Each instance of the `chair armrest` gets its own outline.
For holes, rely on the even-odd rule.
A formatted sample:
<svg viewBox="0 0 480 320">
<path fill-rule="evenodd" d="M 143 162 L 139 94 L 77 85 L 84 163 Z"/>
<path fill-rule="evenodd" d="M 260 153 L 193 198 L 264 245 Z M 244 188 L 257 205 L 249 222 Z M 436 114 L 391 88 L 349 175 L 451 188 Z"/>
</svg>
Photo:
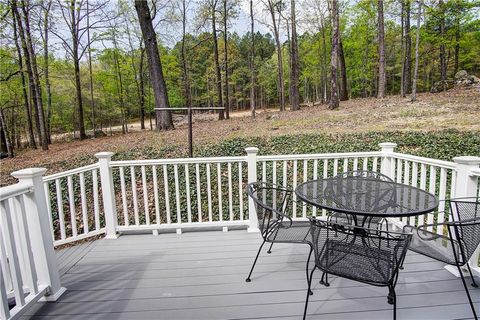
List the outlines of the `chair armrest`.
<svg viewBox="0 0 480 320">
<path fill-rule="evenodd" d="M 450 221 L 447 223 L 445 224 L 452 226 L 465 226 L 479 224 L 480 222 L 480 217 L 478 217 L 474 218 L 468 219 L 456 221 Z"/>
</svg>

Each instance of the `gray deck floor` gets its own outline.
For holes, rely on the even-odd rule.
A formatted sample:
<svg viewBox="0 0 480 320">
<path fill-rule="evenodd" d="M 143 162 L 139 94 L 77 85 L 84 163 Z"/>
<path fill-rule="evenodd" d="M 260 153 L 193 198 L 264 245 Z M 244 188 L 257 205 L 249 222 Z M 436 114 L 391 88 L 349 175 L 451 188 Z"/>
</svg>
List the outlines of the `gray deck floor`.
<svg viewBox="0 0 480 320">
<path fill-rule="evenodd" d="M 224 233 L 218 231 L 153 235 L 125 235 L 116 240 L 99 240 L 79 248 L 69 249 L 58 253 L 62 274 L 63 285 L 69 290 L 55 303 L 39 303 L 29 311 L 28 317 L 50 319 L 209 319 L 301 319 L 306 292 L 305 269 L 308 247 L 304 245 L 276 244 L 271 255 L 262 252 L 250 283 L 244 282 L 261 240 L 260 235 L 241 230 Z M 398 319 L 472 319 L 472 314 L 461 281 L 446 271 L 441 263 L 419 255 L 409 253 L 397 285 Z M 309 319 L 392 319 L 392 309 L 386 300 L 387 289 L 370 286 L 348 280 L 330 277 L 331 286 L 327 288 L 316 283 L 309 305 Z M 480 289 L 470 288 L 477 308 L 480 312 Z M 319 280 L 320 272 L 316 272 L 313 278 Z"/>
</svg>

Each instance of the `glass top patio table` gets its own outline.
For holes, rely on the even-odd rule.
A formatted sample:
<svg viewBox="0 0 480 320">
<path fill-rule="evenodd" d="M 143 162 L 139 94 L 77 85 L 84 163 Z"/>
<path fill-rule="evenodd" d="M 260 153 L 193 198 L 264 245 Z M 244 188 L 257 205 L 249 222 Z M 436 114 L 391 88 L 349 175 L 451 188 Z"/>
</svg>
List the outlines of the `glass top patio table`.
<svg viewBox="0 0 480 320">
<path fill-rule="evenodd" d="M 411 186 L 390 181 L 384 181 L 379 179 L 359 176 L 347 177 L 335 177 L 308 181 L 301 184 L 295 189 L 296 196 L 303 201 L 316 207 L 336 212 L 341 212 L 356 215 L 375 217 L 403 217 L 419 215 L 433 211 L 438 207 L 438 200 L 436 196 L 424 190 Z"/>
</svg>

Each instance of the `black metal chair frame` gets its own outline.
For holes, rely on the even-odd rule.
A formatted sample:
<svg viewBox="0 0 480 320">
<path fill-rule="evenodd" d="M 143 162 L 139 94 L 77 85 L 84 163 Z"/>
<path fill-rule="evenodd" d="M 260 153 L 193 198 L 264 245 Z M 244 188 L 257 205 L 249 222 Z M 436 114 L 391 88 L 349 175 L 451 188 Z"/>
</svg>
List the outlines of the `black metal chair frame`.
<svg viewBox="0 0 480 320">
<path fill-rule="evenodd" d="M 458 206 L 455 211 L 451 203 L 472 203 L 472 201 L 467 201 L 475 199 L 474 203 L 480 208 L 480 198 L 470 198 L 459 198 L 447 200 L 444 200 L 450 204 L 452 220 L 448 222 L 422 225 L 416 228 L 418 237 L 423 240 L 428 241 L 433 239 L 440 238 L 450 241 L 454 257 L 455 263 L 447 260 L 440 260 L 436 257 L 432 256 L 427 253 L 423 252 L 412 247 L 408 249 L 418 253 L 457 267 L 459 273 L 465 290 L 475 319 L 478 319 L 476 312 L 465 278 L 461 269 L 465 265 L 466 265 L 472 281 L 471 285 L 474 287 L 478 287 L 468 262 L 471 256 L 467 254 L 464 234 L 462 227 L 478 225 L 480 226 L 480 210 L 474 218 L 462 220 L 459 215 L 458 220 L 452 212 L 458 212 Z M 448 237 L 436 234 L 426 230 L 427 227 L 432 227 L 443 226 L 441 225 L 447 226 L 448 233 Z M 432 234 L 432 236 L 428 238 L 423 236 L 417 232 L 422 231 Z M 458 253 L 456 247 L 458 246 L 459 250 Z"/>
<path fill-rule="evenodd" d="M 389 291 L 387 300 L 389 304 L 393 304 L 393 319 L 396 320 L 396 297 L 395 288 L 398 278 L 399 270 L 404 261 L 411 236 L 411 232 L 397 232 L 374 229 L 369 229 L 361 227 L 349 225 L 343 225 L 320 220 L 313 217 L 310 220 L 312 225 L 311 229 L 313 246 L 315 254 L 315 264 L 308 277 L 308 289 L 305 303 L 303 319 L 306 319 L 309 298 L 311 290 L 311 285 L 313 274 L 316 269 L 323 271 L 322 278 L 329 273 L 341 277 L 367 284 L 382 287 L 388 287 Z M 371 281 L 351 276 L 346 272 L 344 273 L 328 268 L 335 264 L 328 265 L 329 251 L 329 242 L 335 242 L 340 243 L 339 239 L 339 235 L 344 237 L 343 241 L 347 244 L 349 236 L 353 248 L 356 237 L 361 237 L 362 243 L 364 247 L 374 247 L 377 240 L 379 246 L 373 250 L 391 254 L 389 263 L 390 278 L 377 281 Z M 320 233 L 320 229 L 327 229 L 327 238 L 322 247 L 319 247 L 318 238 Z M 336 263 L 350 254 L 354 254 L 354 252 L 345 252 L 343 258 L 338 258 Z M 385 243 L 384 249 L 388 247 L 389 251 L 381 250 L 381 243 Z M 324 259 L 327 261 L 324 266 L 320 261 Z M 381 259 L 379 254 L 377 259 Z M 372 256 L 371 259 L 377 258 Z M 396 246 L 394 242 L 398 242 Z"/>
<path fill-rule="evenodd" d="M 281 227 L 287 229 L 295 226 L 296 222 L 286 214 L 285 210 L 293 200 L 292 197 L 294 191 L 287 188 L 263 182 L 253 182 L 248 185 L 247 193 L 252 198 L 256 205 L 256 208 L 260 207 L 264 212 L 264 213 L 259 222 L 260 229 L 263 241 L 259 248 L 251 269 L 245 282 L 250 282 L 252 273 L 259 257 L 261 250 L 266 242 L 272 243 L 267 251 L 270 255 L 272 247 L 275 242 L 282 243 L 292 243 L 307 244 L 310 246 L 310 250 L 306 265 L 306 271 L 307 283 L 308 281 L 308 268 L 313 248 L 311 242 L 308 238 L 311 232 L 307 231 L 304 240 L 277 240 L 277 235 Z M 261 192 L 264 190 L 274 190 L 284 194 L 282 201 L 275 203 L 281 205 L 281 208 L 274 208 L 273 204 L 266 203 L 260 200 L 257 195 L 257 192 Z"/>
</svg>

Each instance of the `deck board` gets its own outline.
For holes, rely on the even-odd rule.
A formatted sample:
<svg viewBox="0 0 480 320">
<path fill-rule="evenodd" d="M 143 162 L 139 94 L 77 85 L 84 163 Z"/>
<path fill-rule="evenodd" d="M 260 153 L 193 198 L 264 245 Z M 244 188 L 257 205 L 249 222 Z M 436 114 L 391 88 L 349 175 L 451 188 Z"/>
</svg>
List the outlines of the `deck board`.
<svg viewBox="0 0 480 320">
<path fill-rule="evenodd" d="M 57 255 L 63 271 L 62 280 L 68 290 L 56 303 L 39 303 L 28 312 L 32 319 L 211 319 L 301 319 L 306 292 L 305 269 L 308 245 L 275 244 L 271 255 L 262 252 L 250 283 L 244 281 L 261 240 L 259 235 L 240 230 L 223 233 L 218 231 L 177 234 L 145 235 L 125 235 L 115 240 L 98 240 L 90 245 Z M 409 253 L 397 285 L 398 319 L 471 319 L 472 316 L 461 281 L 446 271 L 441 263 L 417 254 Z M 330 276 L 331 287 L 326 288 L 317 283 L 321 273 L 318 271 L 309 306 L 309 319 L 361 319 L 391 319 L 392 307 L 386 301 L 387 289 L 365 285 L 360 283 Z M 471 288 L 471 295 L 480 310 L 480 290 Z"/>
</svg>

